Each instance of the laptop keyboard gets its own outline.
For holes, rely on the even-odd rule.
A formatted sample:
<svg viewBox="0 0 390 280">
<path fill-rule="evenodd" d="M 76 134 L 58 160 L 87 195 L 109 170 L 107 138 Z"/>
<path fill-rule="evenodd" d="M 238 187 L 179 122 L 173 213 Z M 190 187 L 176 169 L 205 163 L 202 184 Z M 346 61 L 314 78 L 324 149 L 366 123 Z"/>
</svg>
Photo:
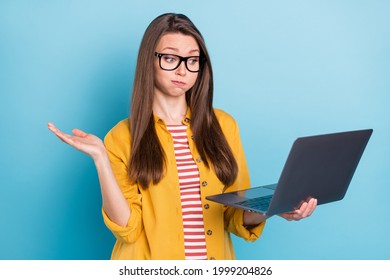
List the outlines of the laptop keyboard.
<svg viewBox="0 0 390 280">
<path fill-rule="evenodd" d="M 244 201 L 236 203 L 236 204 L 250 208 L 260 210 L 264 212 L 266 212 L 268 209 L 270 202 L 272 198 L 272 195 L 268 195 L 270 196 L 266 196 L 250 199 L 248 199 Z"/>
</svg>

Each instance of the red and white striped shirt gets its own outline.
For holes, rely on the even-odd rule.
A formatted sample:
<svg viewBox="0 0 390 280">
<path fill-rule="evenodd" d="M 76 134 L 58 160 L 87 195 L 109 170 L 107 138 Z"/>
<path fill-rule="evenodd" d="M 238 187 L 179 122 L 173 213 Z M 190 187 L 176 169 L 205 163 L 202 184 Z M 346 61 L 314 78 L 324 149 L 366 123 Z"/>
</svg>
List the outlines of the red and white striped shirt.
<svg viewBox="0 0 390 280">
<path fill-rule="evenodd" d="M 184 240 L 185 258 L 190 260 L 199 259 L 207 259 L 207 254 L 204 229 L 202 206 L 200 192 L 200 181 L 198 168 L 194 161 L 190 150 L 186 131 L 188 127 L 185 125 L 168 125 L 167 128 L 171 134 L 173 139 L 176 162 L 179 178 L 184 233 Z"/>
</svg>

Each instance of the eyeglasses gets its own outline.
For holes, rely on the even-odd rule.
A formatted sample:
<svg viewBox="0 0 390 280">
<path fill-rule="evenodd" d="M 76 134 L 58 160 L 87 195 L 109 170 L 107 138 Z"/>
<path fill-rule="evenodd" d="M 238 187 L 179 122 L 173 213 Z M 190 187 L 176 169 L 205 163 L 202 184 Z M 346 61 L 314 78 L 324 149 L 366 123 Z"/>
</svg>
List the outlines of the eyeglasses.
<svg viewBox="0 0 390 280">
<path fill-rule="evenodd" d="M 186 69 L 190 72 L 199 72 L 201 66 L 202 60 L 201 56 L 196 56 L 184 57 L 176 55 L 170 54 L 165 54 L 156 52 L 153 54 L 159 58 L 159 65 L 161 69 L 168 71 L 172 71 L 176 69 L 180 66 L 181 62 L 184 61 L 185 63 Z"/>
</svg>

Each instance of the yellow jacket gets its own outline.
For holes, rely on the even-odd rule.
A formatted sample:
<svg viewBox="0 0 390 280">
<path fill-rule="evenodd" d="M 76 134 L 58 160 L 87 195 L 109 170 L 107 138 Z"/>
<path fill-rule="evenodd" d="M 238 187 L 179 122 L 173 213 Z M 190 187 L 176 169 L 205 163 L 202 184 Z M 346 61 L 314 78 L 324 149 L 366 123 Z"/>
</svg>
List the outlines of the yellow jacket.
<svg viewBox="0 0 390 280">
<path fill-rule="evenodd" d="M 122 120 L 108 132 L 104 140 L 117 181 L 131 209 L 131 215 L 126 227 L 121 227 L 110 220 L 103 210 L 102 212 L 105 224 L 113 233 L 117 240 L 112 252 L 111 259 L 133 259 L 142 260 L 147 259 L 164 260 L 184 259 L 184 239 L 178 176 L 172 139 L 163 121 L 155 116 L 156 131 L 162 146 L 166 154 L 167 166 L 166 176 L 156 185 L 151 185 L 146 191 L 137 185 L 130 183 L 127 173 L 130 151 L 130 137 L 128 120 Z M 206 196 L 221 193 L 224 187 L 212 170 L 205 167 L 191 138 L 191 130 L 187 129 L 188 137 L 191 152 L 199 170 L 201 186 L 201 198 L 203 206 L 204 224 L 208 259 L 234 259 L 235 256 L 230 235 L 232 233 L 243 238 L 248 241 L 254 241 L 261 235 L 265 222 L 249 229 L 243 226 L 243 211 L 235 208 L 228 207 L 206 200 Z M 231 116 L 221 110 L 215 109 L 216 115 L 229 144 L 238 163 L 239 171 L 236 181 L 227 191 L 231 191 L 250 187 L 249 174 L 237 124 Z M 191 114 L 189 109 L 183 123 L 189 125 Z"/>
</svg>

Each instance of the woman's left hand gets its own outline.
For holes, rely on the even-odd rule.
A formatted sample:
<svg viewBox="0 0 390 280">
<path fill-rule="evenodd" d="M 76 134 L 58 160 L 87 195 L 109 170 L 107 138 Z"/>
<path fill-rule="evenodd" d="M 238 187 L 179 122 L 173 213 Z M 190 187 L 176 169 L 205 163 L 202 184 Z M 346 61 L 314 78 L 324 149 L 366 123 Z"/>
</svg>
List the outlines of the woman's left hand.
<svg viewBox="0 0 390 280">
<path fill-rule="evenodd" d="M 317 199 L 313 198 L 311 198 L 308 202 L 304 202 L 300 207 L 300 208 L 295 210 L 295 211 L 279 214 L 279 216 L 289 221 L 298 221 L 302 219 L 310 216 L 314 211 L 317 205 Z"/>
</svg>

